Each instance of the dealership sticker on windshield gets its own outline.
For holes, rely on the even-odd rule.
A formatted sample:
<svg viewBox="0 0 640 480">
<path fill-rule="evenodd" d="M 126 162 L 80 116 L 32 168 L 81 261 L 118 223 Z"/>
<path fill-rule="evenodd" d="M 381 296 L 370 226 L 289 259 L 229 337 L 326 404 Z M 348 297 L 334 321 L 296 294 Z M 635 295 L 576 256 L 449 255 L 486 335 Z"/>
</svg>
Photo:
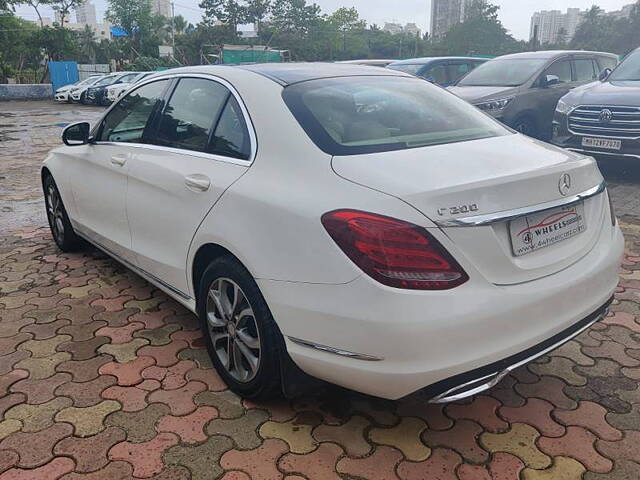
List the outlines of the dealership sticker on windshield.
<svg viewBox="0 0 640 480">
<path fill-rule="evenodd" d="M 510 233 L 513 251 L 515 256 L 521 256 L 571 238 L 585 231 L 586 227 L 583 202 L 572 205 L 520 217 L 510 222 Z"/>
<path fill-rule="evenodd" d="M 587 147 L 591 147 L 607 149 L 612 150 L 621 150 L 622 146 L 622 141 L 620 140 L 602 138 L 598 138 L 584 137 L 582 140 L 582 146 Z"/>
</svg>

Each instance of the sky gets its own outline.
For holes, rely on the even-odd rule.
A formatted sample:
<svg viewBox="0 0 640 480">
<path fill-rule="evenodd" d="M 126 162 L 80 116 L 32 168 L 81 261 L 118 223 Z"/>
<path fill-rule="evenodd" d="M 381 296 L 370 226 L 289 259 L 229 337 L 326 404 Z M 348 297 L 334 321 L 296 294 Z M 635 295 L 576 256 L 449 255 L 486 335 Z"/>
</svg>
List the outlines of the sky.
<svg viewBox="0 0 640 480">
<path fill-rule="evenodd" d="M 314 1 L 320 5 L 324 13 L 330 13 L 340 7 L 356 7 L 364 19 L 369 23 L 375 23 L 382 26 L 385 22 L 416 23 L 423 31 L 428 25 L 430 13 L 430 0 L 308 0 L 308 4 Z M 505 27 L 518 39 L 524 39 L 528 40 L 531 16 L 535 11 L 544 10 L 564 10 L 568 7 L 586 9 L 595 3 L 607 11 L 618 10 L 623 6 L 634 2 L 634 0 L 490 0 L 500 6 L 499 17 Z M 200 0 L 175 0 L 175 13 L 181 15 L 191 22 L 196 23 L 200 20 L 201 14 L 198 4 Z M 20 6 L 16 12 L 28 19 L 34 20 L 37 18 L 34 11 L 30 7 Z M 97 9 L 99 22 L 107 6 L 107 0 L 92 0 Z M 54 16 L 45 10 L 45 16 Z"/>
</svg>

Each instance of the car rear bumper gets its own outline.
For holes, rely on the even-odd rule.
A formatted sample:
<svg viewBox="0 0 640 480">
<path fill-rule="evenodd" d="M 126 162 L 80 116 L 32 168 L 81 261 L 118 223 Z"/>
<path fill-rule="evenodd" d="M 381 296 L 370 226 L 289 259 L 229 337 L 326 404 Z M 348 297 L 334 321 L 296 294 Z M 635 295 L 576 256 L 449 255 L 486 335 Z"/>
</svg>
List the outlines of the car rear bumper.
<svg viewBox="0 0 640 480">
<path fill-rule="evenodd" d="M 563 342 L 600 317 L 618 282 L 618 270 L 623 251 L 623 237 L 618 227 L 603 229 L 600 240 L 592 251 L 575 264 L 551 276 L 517 285 L 505 286 L 492 285 L 475 275 L 464 285 L 453 290 L 441 292 L 406 291 L 385 287 L 364 276 L 344 285 L 330 285 L 291 283 L 257 279 L 258 283 L 284 336 L 289 354 L 295 363 L 308 374 L 353 390 L 388 399 L 398 399 L 418 391 L 425 391 L 438 402 L 468 396 L 490 387 L 501 373 L 523 361 L 545 353 L 549 347 Z"/>
</svg>

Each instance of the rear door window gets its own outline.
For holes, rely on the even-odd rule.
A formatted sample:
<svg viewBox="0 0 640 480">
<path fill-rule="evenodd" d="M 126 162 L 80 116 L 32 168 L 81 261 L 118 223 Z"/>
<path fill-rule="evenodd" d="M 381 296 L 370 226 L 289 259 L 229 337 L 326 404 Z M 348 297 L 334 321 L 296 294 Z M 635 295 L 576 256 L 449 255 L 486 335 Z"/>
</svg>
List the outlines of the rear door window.
<svg viewBox="0 0 640 480">
<path fill-rule="evenodd" d="M 615 58 L 609 57 L 599 56 L 601 57 L 597 57 L 597 60 L 599 68 L 599 73 L 608 68 L 612 70 L 615 69 L 618 64 L 617 60 Z"/>
<path fill-rule="evenodd" d="M 453 84 L 457 83 L 461 78 L 473 69 L 473 66 L 469 63 L 452 63 L 448 65 L 448 76 L 449 78 L 448 83 Z"/>
<path fill-rule="evenodd" d="M 230 94 L 229 90 L 219 83 L 209 80 L 197 78 L 181 78 L 161 116 L 155 144 L 182 149 L 203 152 L 207 151 L 212 130 Z"/>
<path fill-rule="evenodd" d="M 245 160 L 249 159 L 251 151 L 251 146 L 249 133 L 244 118 L 242 111 L 235 97 L 229 96 L 227 103 L 221 115 L 213 136 L 210 151 L 212 153 L 224 156 Z"/>
<path fill-rule="evenodd" d="M 592 59 L 575 59 L 574 64 L 576 76 L 576 81 L 581 82 L 586 82 L 591 81 L 596 79 L 598 75 Z"/>
<path fill-rule="evenodd" d="M 448 83 L 447 66 L 444 64 L 439 64 L 430 68 L 420 75 L 431 82 L 441 85 Z"/>
</svg>

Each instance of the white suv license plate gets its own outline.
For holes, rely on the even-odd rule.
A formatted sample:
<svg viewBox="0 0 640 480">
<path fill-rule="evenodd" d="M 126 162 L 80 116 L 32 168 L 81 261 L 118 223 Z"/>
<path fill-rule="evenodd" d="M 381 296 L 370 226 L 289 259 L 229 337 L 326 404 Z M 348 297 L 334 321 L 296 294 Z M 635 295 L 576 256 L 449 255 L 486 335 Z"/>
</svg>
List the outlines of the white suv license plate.
<svg viewBox="0 0 640 480">
<path fill-rule="evenodd" d="M 509 227 L 512 246 L 514 255 L 518 257 L 569 239 L 585 231 L 586 225 L 583 201 L 569 206 L 563 207 L 520 217 L 511 221 Z"/>
<path fill-rule="evenodd" d="M 606 149 L 619 151 L 622 147 L 622 141 L 620 140 L 601 138 L 584 137 L 582 140 L 582 146 L 586 147 L 590 147 Z"/>
</svg>

